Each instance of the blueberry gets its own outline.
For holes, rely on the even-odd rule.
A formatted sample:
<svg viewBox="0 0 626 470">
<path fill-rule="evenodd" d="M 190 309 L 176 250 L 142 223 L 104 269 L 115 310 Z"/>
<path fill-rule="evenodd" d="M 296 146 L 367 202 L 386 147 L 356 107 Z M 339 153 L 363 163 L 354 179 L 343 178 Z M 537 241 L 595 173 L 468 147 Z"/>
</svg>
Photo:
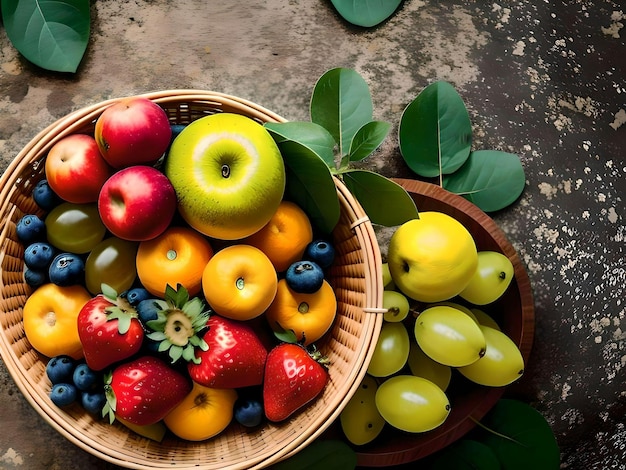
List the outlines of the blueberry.
<svg viewBox="0 0 626 470">
<path fill-rule="evenodd" d="M 285 279 L 288 286 L 295 292 L 308 294 L 317 292 L 322 286 L 324 279 L 324 273 L 322 268 L 315 262 L 306 260 L 298 261 L 290 265 L 285 274 Z"/>
<path fill-rule="evenodd" d="M 55 256 L 55 250 L 53 246 L 45 242 L 36 242 L 27 246 L 24 253 L 24 261 L 27 267 L 34 270 L 47 270 Z"/>
<path fill-rule="evenodd" d="M 69 405 L 75 402 L 78 396 L 78 392 L 76 388 L 73 384 L 65 383 L 58 383 L 54 384 L 50 392 L 50 397 L 52 401 L 56 406 L 60 407 L 64 407 Z"/>
<path fill-rule="evenodd" d="M 303 255 L 303 259 L 314 261 L 321 267 L 325 269 L 331 266 L 335 257 L 335 249 L 331 243 L 322 239 L 317 239 L 308 244 Z"/>
<path fill-rule="evenodd" d="M 158 299 L 151 298 L 140 301 L 136 306 L 138 317 L 142 324 L 146 325 L 149 321 L 157 319 L 159 310 L 158 303 Z"/>
<path fill-rule="evenodd" d="M 72 382 L 78 390 L 82 391 L 86 391 L 93 390 L 100 382 L 101 377 L 99 373 L 93 370 L 85 363 L 79 363 L 75 368 L 73 372 L 72 378 Z"/>
<path fill-rule="evenodd" d="M 234 408 L 234 417 L 237 422 L 246 427 L 253 427 L 258 426 L 262 422 L 264 414 L 263 406 L 261 400 L 250 397 L 248 398 L 243 398 L 236 401 Z"/>
<path fill-rule="evenodd" d="M 104 391 L 83 391 L 80 396 L 82 405 L 85 410 L 89 413 L 95 415 L 100 416 L 103 408 L 106 402 L 106 396 Z"/>
<path fill-rule="evenodd" d="M 37 241 L 41 241 L 45 240 L 46 234 L 46 227 L 44 221 L 35 214 L 26 214 L 17 222 L 16 229 L 16 233 L 18 238 L 24 245 L 28 245 Z"/>
<path fill-rule="evenodd" d="M 84 272 L 85 264 L 81 257 L 72 253 L 61 253 L 54 258 L 49 268 L 48 276 L 51 282 L 59 286 L 68 286 L 80 283 L 84 278 Z"/>
<path fill-rule="evenodd" d="M 71 383 L 74 370 L 76 366 L 76 361 L 68 355 L 60 355 L 54 357 L 49 360 L 46 366 L 46 373 L 52 384 L 63 383 Z"/>
<path fill-rule="evenodd" d="M 131 305 L 136 307 L 141 301 L 146 300 L 151 298 L 151 294 L 144 288 L 139 287 L 130 289 L 122 294 L 122 297 L 125 297 Z"/>
<path fill-rule="evenodd" d="M 180 124 L 171 124 L 170 127 L 171 127 L 172 135 L 171 140 L 173 141 L 186 127 L 186 125 Z"/>
<path fill-rule="evenodd" d="M 35 186 L 32 193 L 32 197 L 38 206 L 45 211 L 49 211 L 55 207 L 62 202 L 61 198 L 52 190 L 47 180 L 43 179 L 38 182 Z"/>
<path fill-rule="evenodd" d="M 27 284 L 32 287 L 38 287 L 42 285 L 47 282 L 47 271 L 33 270 L 27 267 L 24 272 L 24 279 Z"/>
</svg>

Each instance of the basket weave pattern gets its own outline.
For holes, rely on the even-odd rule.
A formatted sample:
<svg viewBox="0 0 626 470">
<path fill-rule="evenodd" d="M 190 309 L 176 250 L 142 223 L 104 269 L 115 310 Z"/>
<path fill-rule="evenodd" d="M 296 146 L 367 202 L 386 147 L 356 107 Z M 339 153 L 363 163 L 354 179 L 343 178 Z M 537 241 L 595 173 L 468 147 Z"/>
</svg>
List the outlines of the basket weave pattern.
<svg viewBox="0 0 626 470">
<path fill-rule="evenodd" d="M 62 410 L 53 405 L 48 396 L 50 385 L 45 373 L 46 359 L 32 348 L 25 336 L 22 321 L 22 309 L 32 289 L 23 280 L 23 247 L 16 237 L 16 222 L 27 213 L 43 214 L 30 195 L 34 185 L 43 178 L 45 156 L 50 148 L 63 137 L 75 133 L 92 133 L 98 115 L 119 99 L 112 99 L 75 111 L 41 131 L 16 157 L 0 180 L 0 262 L 1 274 L 0 297 L 0 353 L 7 368 L 26 399 L 47 422 L 74 444 L 99 457 L 120 466 L 139 469 L 228 469 L 263 468 L 296 452 L 314 440 L 337 418 L 365 374 L 382 322 L 382 280 L 380 252 L 372 225 L 361 207 L 338 179 L 336 185 L 341 207 L 341 218 L 332 235 L 337 255 L 328 277 L 337 297 L 338 313 L 330 334 L 317 345 L 330 361 L 329 382 L 323 393 L 313 404 L 284 423 L 264 425 L 262 429 L 252 431 L 234 424 L 217 437 L 198 443 L 185 441 L 169 436 L 160 444 L 128 431 L 124 426 L 93 419 L 79 405 Z M 205 115 L 222 112 L 232 112 L 245 115 L 260 122 L 283 122 L 283 118 L 251 102 L 225 94 L 193 90 L 171 90 L 142 95 L 156 102 L 164 108 L 172 124 L 187 124 Z"/>
</svg>

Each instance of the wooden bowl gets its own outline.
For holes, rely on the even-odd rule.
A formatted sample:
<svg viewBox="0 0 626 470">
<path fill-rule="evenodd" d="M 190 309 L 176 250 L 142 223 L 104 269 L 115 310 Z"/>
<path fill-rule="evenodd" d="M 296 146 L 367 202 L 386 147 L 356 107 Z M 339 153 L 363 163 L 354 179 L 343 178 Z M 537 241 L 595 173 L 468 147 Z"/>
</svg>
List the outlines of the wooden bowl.
<svg viewBox="0 0 626 470">
<path fill-rule="evenodd" d="M 139 436 L 117 422 L 111 425 L 88 414 L 77 404 L 61 409 L 55 406 L 48 396 L 51 385 L 45 373 L 46 358 L 33 349 L 25 335 L 22 320 L 23 307 L 32 290 L 24 280 L 24 246 L 16 239 L 16 223 L 25 214 L 43 215 L 31 196 L 34 185 L 44 177 L 44 163 L 48 150 L 63 137 L 73 133 L 92 133 L 98 116 L 121 98 L 105 101 L 76 111 L 52 124 L 35 136 L 10 164 L 0 180 L 0 353 L 9 372 L 23 395 L 44 420 L 72 443 L 102 459 L 123 467 L 138 469 L 214 470 L 257 469 L 264 468 L 307 446 L 335 420 L 365 375 L 382 323 L 382 279 L 380 251 L 372 225 L 357 201 L 339 180 L 335 181 L 341 209 L 340 221 L 332 233 L 337 259 L 327 275 L 338 299 L 337 317 L 330 331 L 316 346 L 330 359 L 329 382 L 323 393 L 310 406 L 280 424 L 267 424 L 257 429 L 246 429 L 233 422 L 224 432 L 212 439 L 200 442 L 182 441 L 169 433 L 161 444 Z M 284 119 L 259 105 L 243 99 L 219 93 L 196 90 L 170 90 L 142 95 L 159 104 L 166 112 L 172 124 L 186 124 L 209 114 L 224 112 L 238 113 L 260 122 L 278 122 Z"/>
<path fill-rule="evenodd" d="M 395 179 L 413 198 L 420 212 L 437 211 L 445 213 L 460 221 L 471 233 L 479 250 L 490 250 L 502 252 L 510 259 L 514 266 L 515 278 L 503 296 L 497 302 L 480 308 L 498 321 L 501 328 L 520 348 L 525 361 L 529 358 L 534 336 L 534 305 L 530 282 L 526 271 L 516 251 L 496 223 L 474 204 L 433 184 L 407 179 Z M 417 434 L 406 433 L 395 429 L 388 425 L 372 443 L 362 446 L 354 446 L 360 467 L 384 467 L 417 461 L 449 445 L 469 432 L 503 395 L 505 387 L 492 388 L 473 384 L 455 372 L 447 393 L 452 406 L 451 412 L 444 424 L 429 432 Z M 327 435 L 337 437 L 343 435 L 336 423 Z"/>
</svg>

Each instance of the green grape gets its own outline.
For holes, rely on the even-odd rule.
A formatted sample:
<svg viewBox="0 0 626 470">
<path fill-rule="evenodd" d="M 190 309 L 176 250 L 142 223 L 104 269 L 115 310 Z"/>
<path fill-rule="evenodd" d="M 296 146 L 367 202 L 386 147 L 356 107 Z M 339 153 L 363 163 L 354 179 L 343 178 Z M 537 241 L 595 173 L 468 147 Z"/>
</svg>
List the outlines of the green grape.
<svg viewBox="0 0 626 470">
<path fill-rule="evenodd" d="M 133 284 L 137 276 L 135 259 L 138 247 L 138 243 L 125 240 L 115 237 L 111 237 L 104 240 L 95 247 L 88 256 L 85 265 L 85 281 L 87 289 L 93 294 L 97 294 L 101 292 L 101 285 L 104 283 L 114 288 L 116 292 L 121 293 L 130 288 Z"/>
<path fill-rule="evenodd" d="M 488 326 L 497 330 L 501 330 L 500 326 L 497 323 L 492 317 L 482 310 L 477 308 L 472 308 L 471 311 L 480 325 Z"/>
<path fill-rule="evenodd" d="M 373 377 L 366 375 L 363 379 L 359 387 L 342 411 L 340 415 L 340 423 L 343 431 L 346 437 L 352 444 L 361 445 L 368 443 L 375 439 L 380 433 L 385 425 L 385 421 L 380 414 L 376 405 L 375 398 L 378 385 L 376 381 Z"/>
<path fill-rule="evenodd" d="M 399 322 L 383 322 L 377 343 L 374 350 L 371 361 L 368 367 L 367 372 L 371 375 L 377 377 L 387 377 L 397 372 L 404 367 L 408 358 L 410 344 L 409 335 L 403 323 Z"/>
<path fill-rule="evenodd" d="M 506 386 L 521 377 L 524 371 L 524 361 L 521 352 L 517 346 L 505 333 L 487 326 L 480 326 L 486 341 L 486 351 L 483 357 L 471 364 L 457 369 L 463 376 L 476 383 L 487 386 L 496 387 Z"/>
<path fill-rule="evenodd" d="M 395 288 L 395 284 L 393 282 L 390 271 L 388 263 L 383 263 L 382 266 L 382 274 L 383 288 L 385 289 L 392 290 Z"/>
<path fill-rule="evenodd" d="M 413 375 L 427 379 L 439 386 L 445 393 L 451 380 L 452 371 L 451 367 L 437 362 L 424 353 L 415 341 L 411 341 L 408 359 L 408 365 Z"/>
<path fill-rule="evenodd" d="M 432 430 L 442 424 L 450 413 L 450 404 L 446 395 L 437 385 L 426 379 L 410 375 L 398 375 L 385 380 L 378 388 L 376 395 L 376 405 L 380 413 L 387 423 L 401 430 L 414 433 Z"/>
<path fill-rule="evenodd" d="M 383 293 L 383 308 L 388 310 L 383 315 L 385 321 L 392 322 L 402 322 L 408 315 L 410 307 L 408 298 L 403 294 L 399 292 L 391 290 L 385 290 Z"/>
<path fill-rule="evenodd" d="M 438 303 L 430 304 L 428 306 L 429 308 L 435 306 L 441 306 L 439 305 L 449 306 L 457 309 L 462 311 L 474 319 L 475 322 L 479 324 L 478 319 L 476 316 L 470 308 L 458 303 L 451 301 L 443 301 Z"/>
<path fill-rule="evenodd" d="M 456 308 L 444 305 L 427 308 L 417 317 L 414 329 L 415 338 L 420 347 L 429 357 L 438 362 L 451 367 L 462 367 L 477 361 L 485 352 L 486 342 L 483 334 L 478 324 L 467 314 Z"/>
<path fill-rule="evenodd" d="M 100 218 L 96 203 L 84 204 L 76 204 L 65 202 L 53 208 L 45 218 L 45 222 L 48 241 L 59 250 L 79 254 L 85 254 L 92 250 L 105 236 L 106 229 Z"/>
<path fill-rule="evenodd" d="M 512 263 L 509 258 L 500 252 L 490 251 L 478 251 L 478 264 L 477 268 L 466 287 L 459 294 L 462 298 L 476 305 L 485 305 L 493 302 L 500 298 L 507 289 L 511 282 L 514 276 L 514 268 Z"/>
</svg>

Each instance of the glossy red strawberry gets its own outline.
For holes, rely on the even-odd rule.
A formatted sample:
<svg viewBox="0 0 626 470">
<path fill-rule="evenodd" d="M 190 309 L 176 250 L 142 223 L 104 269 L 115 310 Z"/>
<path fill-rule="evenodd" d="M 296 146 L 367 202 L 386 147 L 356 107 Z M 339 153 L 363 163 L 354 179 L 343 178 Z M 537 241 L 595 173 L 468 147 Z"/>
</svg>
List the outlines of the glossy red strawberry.
<svg viewBox="0 0 626 470">
<path fill-rule="evenodd" d="M 325 360 L 317 351 L 310 353 L 302 344 L 292 343 L 281 343 L 269 352 L 266 363 L 263 387 L 263 398 L 265 413 L 268 420 L 275 422 L 283 421 L 317 397 L 324 389 L 328 380 L 328 372 L 324 364 Z"/>
<path fill-rule="evenodd" d="M 99 294 L 85 304 L 78 315 L 78 333 L 83 349 L 86 362 L 91 369 L 99 371 L 115 363 L 128 358 L 137 353 L 141 347 L 144 337 L 144 330 L 137 316 L 136 310 L 124 299 L 105 289 L 106 294 Z"/>
<path fill-rule="evenodd" d="M 188 377 L 173 369 L 162 360 L 153 356 L 141 356 L 136 359 L 118 366 L 107 376 L 105 391 L 107 402 L 103 410 L 103 416 L 108 415 L 111 422 L 117 417 L 138 425 L 147 425 L 156 423 L 162 419 L 192 391 L 192 384 Z"/>
<path fill-rule="evenodd" d="M 207 323 L 209 329 L 203 337 L 209 348 L 205 351 L 197 349 L 196 356 L 201 361 L 197 364 L 189 363 L 188 368 L 191 378 L 199 384 L 214 388 L 238 388 L 259 385 L 263 382 L 263 377 L 267 351 L 263 344 L 250 325 L 245 322 L 232 320 L 212 314 Z"/>
</svg>

